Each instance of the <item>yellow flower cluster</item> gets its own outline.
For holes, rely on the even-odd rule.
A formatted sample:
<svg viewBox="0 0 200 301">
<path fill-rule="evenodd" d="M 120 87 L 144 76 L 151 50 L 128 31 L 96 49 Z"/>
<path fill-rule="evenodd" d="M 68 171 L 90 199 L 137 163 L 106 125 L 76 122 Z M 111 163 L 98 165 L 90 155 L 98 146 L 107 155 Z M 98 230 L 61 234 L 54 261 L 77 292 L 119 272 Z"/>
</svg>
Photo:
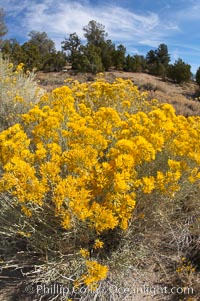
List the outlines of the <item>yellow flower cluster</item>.
<svg viewBox="0 0 200 301">
<path fill-rule="evenodd" d="M 96 249 L 103 248 L 104 244 L 104 242 L 100 241 L 102 240 L 96 239 L 93 247 L 95 248 L 93 249 Z"/>
<path fill-rule="evenodd" d="M 80 254 L 83 255 L 81 256 L 85 258 L 90 256 L 90 252 L 86 249 L 81 248 L 80 250 Z"/>
<path fill-rule="evenodd" d="M 140 93 L 130 80 L 116 79 L 115 83 L 108 83 L 100 76 L 95 82 L 81 84 L 77 82 L 71 83 L 71 87 L 65 86 L 56 89 L 50 94 L 45 94 L 39 103 L 32 108 L 28 113 L 23 115 L 23 125 L 17 124 L 0 134 L 0 157 L 3 173 L 0 182 L 0 191 L 7 190 L 22 203 L 42 205 L 49 196 L 55 205 L 55 215 L 59 217 L 64 228 L 68 229 L 73 225 L 72 221 L 80 220 L 95 229 L 97 233 L 120 226 L 122 229 L 126 229 L 135 207 L 138 191 L 148 195 L 154 191 L 165 194 L 173 195 L 179 190 L 183 175 L 192 183 L 200 180 L 199 164 L 200 160 L 200 118 L 177 116 L 172 106 L 165 104 L 160 104 L 154 100 L 148 103 L 145 98 L 145 93 Z M 162 157 L 164 168 L 160 168 L 160 161 Z M 146 174 L 142 171 L 146 165 Z"/>
<path fill-rule="evenodd" d="M 133 215 L 137 201 L 138 195 L 149 195 L 153 193 L 172 197 L 182 189 L 182 184 L 192 185 L 200 181 L 200 117 L 189 117 L 177 116 L 172 106 L 168 104 L 159 104 L 156 100 L 146 101 L 146 93 L 140 93 L 135 85 L 129 80 L 116 79 L 115 83 L 107 83 L 101 75 L 95 82 L 87 83 L 70 82 L 70 85 L 55 89 L 52 93 L 43 95 L 39 103 L 31 108 L 28 113 L 22 115 L 23 124 L 17 124 L 0 133 L 0 162 L 1 168 L 0 191 L 10 193 L 21 206 L 22 211 L 29 219 L 35 207 L 42 206 L 47 202 L 52 205 L 55 211 L 55 217 L 59 219 L 63 228 L 68 229 L 81 225 L 98 234 L 117 227 L 126 230 Z M 85 280 L 85 284 L 90 284 L 106 277 L 107 269 L 94 262 L 87 262 L 89 276 Z M 103 248 L 103 242 L 95 240 L 94 249 Z M 82 249 L 81 253 L 84 258 L 88 256 L 87 250 Z M 15 100 L 20 102 L 21 98 L 16 95 Z"/>
<path fill-rule="evenodd" d="M 97 288 L 98 284 L 99 281 L 104 280 L 107 276 L 108 272 L 108 268 L 109 267 L 98 264 L 96 261 L 91 261 L 87 260 L 86 262 L 87 270 L 87 274 L 82 276 L 82 280 L 86 286 L 87 285 L 91 290 L 95 290 Z"/>
<path fill-rule="evenodd" d="M 179 274 L 183 273 L 184 274 L 189 274 L 187 275 L 191 274 L 195 272 L 195 268 L 190 261 L 187 261 L 185 257 L 182 257 L 181 259 L 181 263 L 177 268 L 176 272 Z"/>
</svg>

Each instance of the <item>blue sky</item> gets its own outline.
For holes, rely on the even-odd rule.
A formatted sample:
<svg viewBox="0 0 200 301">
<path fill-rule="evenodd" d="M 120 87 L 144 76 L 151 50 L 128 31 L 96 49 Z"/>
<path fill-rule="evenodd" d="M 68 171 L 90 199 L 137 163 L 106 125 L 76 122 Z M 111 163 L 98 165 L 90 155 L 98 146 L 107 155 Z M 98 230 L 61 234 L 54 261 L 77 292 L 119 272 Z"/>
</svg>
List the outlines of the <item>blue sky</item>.
<svg viewBox="0 0 200 301">
<path fill-rule="evenodd" d="M 83 30 L 83 26 L 87 25 L 90 20 L 94 20 L 104 25 L 109 38 L 117 45 L 121 43 L 126 47 L 128 53 L 132 55 L 137 54 L 141 54 L 145 55 L 150 49 L 156 49 L 162 43 L 167 44 L 172 63 L 180 57 L 192 66 L 192 72 L 195 72 L 200 65 L 200 0 L 112 0 L 13 0 L 0 0 L 0 7 L 4 8 L 6 15 L 5 22 L 8 28 L 8 35 L 4 38 L 15 38 L 21 43 L 28 41 L 28 33 L 33 30 L 43 32 L 44 30 L 55 43 L 58 50 L 61 46 L 61 41 L 71 33 L 76 32 L 84 43 Z"/>
</svg>

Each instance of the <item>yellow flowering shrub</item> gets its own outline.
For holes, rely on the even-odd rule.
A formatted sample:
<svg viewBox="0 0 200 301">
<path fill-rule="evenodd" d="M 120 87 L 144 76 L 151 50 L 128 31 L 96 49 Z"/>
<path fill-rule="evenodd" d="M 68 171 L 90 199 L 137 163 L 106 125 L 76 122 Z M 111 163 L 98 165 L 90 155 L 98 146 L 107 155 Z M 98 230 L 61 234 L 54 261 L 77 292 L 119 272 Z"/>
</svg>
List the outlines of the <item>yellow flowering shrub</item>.
<svg viewBox="0 0 200 301">
<path fill-rule="evenodd" d="M 126 231 L 134 215 L 135 208 L 141 199 L 148 199 L 149 195 L 165 196 L 173 198 L 182 188 L 184 182 L 190 185 L 194 183 L 199 183 L 200 177 L 199 165 L 200 161 L 200 118 L 177 116 L 172 106 L 167 104 L 160 104 L 154 100 L 147 102 L 145 93 L 140 93 L 135 85 L 129 80 L 116 79 L 115 83 L 107 83 L 101 75 L 94 83 L 83 83 L 73 82 L 68 86 L 64 86 L 42 96 L 40 101 L 25 114 L 21 116 L 22 120 L 21 124 L 16 124 L 0 133 L 0 162 L 1 166 L 0 193 L 7 193 L 14 198 L 16 206 L 19 206 L 29 220 L 39 213 L 41 209 L 45 217 L 45 208 L 51 208 L 55 218 L 64 231 L 87 232 L 94 240 L 93 248 L 97 250 L 103 248 L 104 243 L 98 237 L 102 234 L 117 228 Z M 89 272 L 84 277 L 84 283 L 90 286 L 105 278 L 108 272 L 108 267 L 99 264 L 95 261 L 87 260 L 86 265 Z M 89 251 L 81 247 L 80 255 L 85 258 L 89 256 Z M 22 99 L 18 97 L 19 103 Z"/>
</svg>

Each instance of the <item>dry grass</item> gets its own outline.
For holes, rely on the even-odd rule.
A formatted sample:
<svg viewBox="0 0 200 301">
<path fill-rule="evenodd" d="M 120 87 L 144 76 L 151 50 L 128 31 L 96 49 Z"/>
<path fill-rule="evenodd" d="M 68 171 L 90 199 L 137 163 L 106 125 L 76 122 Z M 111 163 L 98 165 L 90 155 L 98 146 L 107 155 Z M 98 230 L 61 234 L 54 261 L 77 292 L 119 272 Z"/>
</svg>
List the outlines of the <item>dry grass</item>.
<svg viewBox="0 0 200 301">
<path fill-rule="evenodd" d="M 147 90 L 149 94 L 149 99 L 155 98 L 162 102 L 169 103 L 173 105 L 176 110 L 177 114 L 188 116 L 195 116 L 200 115 L 200 102 L 195 99 L 198 88 L 197 84 L 193 82 L 180 85 L 175 84 L 168 81 L 163 81 L 161 78 L 147 74 L 141 73 L 122 72 L 116 71 L 106 72 L 105 75 L 106 80 L 112 82 L 114 81 L 116 77 L 120 77 L 124 79 L 129 79 L 133 81 L 141 90 Z M 89 73 L 77 73 L 70 71 L 68 72 L 59 72 L 49 73 L 37 72 L 37 78 L 40 86 L 48 91 L 50 91 L 55 88 L 63 85 L 65 80 L 69 77 L 80 82 L 93 81 L 96 76 Z"/>
</svg>

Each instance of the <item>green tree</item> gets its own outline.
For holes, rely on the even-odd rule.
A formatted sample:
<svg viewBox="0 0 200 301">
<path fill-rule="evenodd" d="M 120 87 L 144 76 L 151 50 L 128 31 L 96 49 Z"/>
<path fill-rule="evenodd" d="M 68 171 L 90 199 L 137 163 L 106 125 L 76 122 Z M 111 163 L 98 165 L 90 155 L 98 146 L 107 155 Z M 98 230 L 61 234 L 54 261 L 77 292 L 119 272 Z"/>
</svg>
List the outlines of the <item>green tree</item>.
<svg viewBox="0 0 200 301">
<path fill-rule="evenodd" d="M 21 58 L 23 56 L 22 53 L 21 47 L 17 40 L 15 39 L 8 39 L 3 41 L 2 42 L 2 43 L 1 49 L 3 56 L 5 59 L 9 58 L 13 62 L 17 64 L 18 64 L 18 57 Z"/>
<path fill-rule="evenodd" d="M 81 45 L 81 41 L 77 34 L 75 32 L 71 34 L 70 33 L 68 40 L 66 37 L 65 40 L 61 42 L 62 48 L 65 52 L 66 52 L 68 61 L 72 64 L 72 69 L 77 69 L 77 60 L 80 56 Z"/>
<path fill-rule="evenodd" d="M 88 25 L 83 27 L 84 35 L 87 40 L 87 44 L 86 45 L 83 49 L 84 49 L 83 53 L 86 58 L 85 58 L 84 62 L 88 61 L 87 62 L 87 66 L 83 69 L 86 69 L 88 73 L 89 72 L 95 73 L 103 71 L 108 69 L 112 64 L 112 53 L 111 55 L 112 43 L 109 41 L 105 41 L 105 36 L 106 38 L 107 34 L 105 31 L 105 26 L 93 20 L 91 20 L 88 24 Z"/>
<path fill-rule="evenodd" d="M 3 41 L 1 46 L 1 50 L 3 53 L 3 54 L 7 55 L 6 54 L 10 55 L 13 51 L 14 48 L 16 44 L 19 44 L 16 39 L 8 39 Z"/>
<path fill-rule="evenodd" d="M 161 76 L 165 76 L 167 71 L 168 66 L 170 61 L 170 57 L 168 52 L 168 48 L 166 44 L 160 44 L 158 48 L 155 50 L 151 50 L 147 53 L 146 58 L 147 66 L 150 73 L 151 74 Z"/>
<path fill-rule="evenodd" d="M 92 72 L 94 73 L 104 71 L 108 71 L 110 67 L 115 66 L 116 70 L 117 69 L 123 70 L 125 66 L 126 61 L 125 52 L 126 54 L 126 49 L 123 45 L 119 45 L 115 50 L 115 45 L 110 39 L 106 40 L 107 34 L 105 30 L 105 26 L 93 20 L 91 20 L 88 25 L 83 27 L 84 35 L 87 40 L 86 45 L 82 45 L 80 40 L 76 33 L 70 34 L 68 39 L 65 39 L 62 43 L 61 41 L 63 51 L 66 51 L 68 60 L 72 65 L 72 69 L 78 70 L 84 72 Z"/>
<path fill-rule="evenodd" d="M 48 53 L 50 54 L 46 55 L 45 60 L 42 67 L 42 70 L 48 72 L 57 72 L 61 71 L 66 64 L 66 55 L 61 51 L 57 51 L 59 52 Z"/>
<path fill-rule="evenodd" d="M 134 72 L 134 68 L 135 66 L 134 64 L 134 60 L 133 56 L 132 56 L 128 54 L 125 61 L 124 71 L 133 72 Z"/>
<path fill-rule="evenodd" d="M 165 68 L 167 67 L 170 61 L 170 56 L 168 52 L 168 48 L 166 44 L 160 44 L 157 50 L 155 51 L 158 63 L 162 64 Z"/>
<path fill-rule="evenodd" d="M 93 20 L 88 23 L 88 25 L 83 27 L 84 35 L 86 37 L 87 41 L 86 45 L 83 46 L 77 34 L 75 33 L 70 34 L 68 39 L 65 39 L 62 43 L 62 49 L 66 52 L 68 60 L 72 65 L 72 69 L 78 70 L 82 72 L 91 72 L 95 73 L 107 70 L 113 65 L 113 54 L 115 50 L 115 46 L 111 40 L 104 40 L 107 35 L 104 25 L 100 24 Z"/>
<path fill-rule="evenodd" d="M 36 70 L 41 70 L 43 63 L 40 51 L 39 50 L 38 46 L 33 44 L 34 43 L 28 42 L 26 42 L 22 45 L 23 57 L 21 61 L 22 62 L 25 64 L 25 68 L 29 70 L 38 69 Z"/>
<path fill-rule="evenodd" d="M 157 51 L 151 50 L 147 53 L 146 57 L 147 65 L 147 66 L 149 73 L 154 75 L 158 75 L 157 69 L 159 68 L 157 68 L 158 64 L 158 60 L 156 52 Z"/>
<path fill-rule="evenodd" d="M 200 66 L 197 70 L 197 71 L 195 76 L 196 82 L 200 87 Z"/>
<path fill-rule="evenodd" d="M 91 65 L 91 64 L 87 56 L 83 53 L 78 53 L 76 56 L 76 58 L 73 69 L 77 70 L 81 72 L 88 72 L 92 69 L 90 67 Z"/>
<path fill-rule="evenodd" d="M 82 69 L 81 67 L 82 71 L 83 69 L 87 72 L 97 73 L 100 72 L 104 71 L 104 68 L 101 57 L 101 48 L 98 47 L 92 44 L 90 44 L 83 48 L 82 47 L 83 51 L 83 55 L 88 59 L 86 60 L 85 58 L 85 62 L 88 61 L 84 69 L 82 65 Z"/>
<path fill-rule="evenodd" d="M 150 65 L 155 64 L 157 61 L 157 56 L 155 51 L 154 50 L 150 50 L 147 54 L 146 56 L 147 64 Z"/>
<path fill-rule="evenodd" d="M 91 20 L 88 24 L 88 25 L 83 27 L 84 35 L 87 40 L 88 45 L 89 44 L 92 44 L 96 46 L 97 46 L 101 43 L 105 41 L 105 36 L 106 38 L 107 34 L 105 30 L 105 26 L 93 20 Z"/>
<path fill-rule="evenodd" d="M 3 41 L 1 50 L 3 55 L 3 58 L 8 59 L 15 65 L 18 65 L 19 63 L 23 63 L 27 66 L 24 67 L 30 70 L 37 66 L 38 68 L 38 62 L 35 65 L 35 60 L 37 57 L 37 61 L 41 60 L 40 59 L 40 56 L 38 48 L 32 44 L 28 42 L 25 43 L 21 46 L 16 39 L 9 39 Z"/>
<path fill-rule="evenodd" d="M 144 72 L 146 68 L 146 60 L 144 56 L 142 55 L 135 55 L 134 58 L 135 68 L 135 72 Z"/>
<path fill-rule="evenodd" d="M 22 49 L 24 53 L 24 57 L 23 61 L 26 65 L 26 69 L 27 68 L 31 70 L 34 68 L 38 70 L 43 70 L 43 68 L 48 69 L 48 68 L 53 69 L 52 66 L 52 61 L 54 61 L 55 63 L 56 51 L 54 42 L 50 39 L 49 39 L 48 35 L 44 32 L 31 31 L 28 35 L 30 38 L 28 42 L 26 42 L 22 45 Z"/>
<path fill-rule="evenodd" d="M 117 46 L 117 49 L 114 54 L 114 65 L 117 70 L 123 70 L 125 66 L 126 62 L 126 56 L 125 58 L 126 48 L 123 46 L 125 45 L 119 44 L 121 45 Z"/>
<path fill-rule="evenodd" d="M 124 70 L 126 71 L 137 72 L 141 72 L 145 71 L 146 61 L 144 57 L 145 56 L 139 55 L 135 55 L 133 56 L 127 55 L 126 60 L 126 62 Z"/>
<path fill-rule="evenodd" d="M 185 82 L 187 82 L 191 80 L 192 73 L 191 72 L 191 66 L 183 61 L 183 60 L 179 58 L 174 64 L 169 66 L 167 72 L 167 74 L 168 78 L 179 84 Z"/>
<path fill-rule="evenodd" d="M 4 58 L 7 58 L 16 65 L 22 62 L 25 64 L 25 69 L 33 70 L 35 68 L 38 70 L 49 71 L 47 72 L 54 71 L 58 71 L 62 70 L 66 63 L 66 55 L 61 51 L 56 52 L 56 51 L 41 54 L 39 47 L 36 43 L 32 43 L 32 41 L 25 42 L 22 46 L 18 43 L 16 39 L 12 39 L 3 41 L 2 52 Z"/>
<path fill-rule="evenodd" d="M 108 71 L 111 66 L 112 68 L 113 64 L 113 58 L 115 51 L 115 45 L 111 40 L 107 40 L 100 43 L 99 48 L 101 49 L 101 53 L 100 54 L 103 66 L 106 71 Z"/>
<path fill-rule="evenodd" d="M 42 54 L 40 55 L 45 55 L 48 53 L 52 53 L 56 51 L 55 46 L 55 45 L 54 41 L 49 38 L 46 32 L 43 32 L 31 31 L 28 35 L 30 38 L 29 42 L 38 47 L 39 51 Z"/>
<path fill-rule="evenodd" d="M 45 32 L 30 31 L 29 36 L 30 37 L 29 41 L 24 43 L 21 47 L 23 55 L 20 61 L 24 63 L 26 69 L 33 70 L 34 68 L 38 70 L 41 70 L 49 72 L 52 71 L 58 71 L 62 70 L 62 69 L 66 63 L 66 58 L 65 54 L 61 51 L 56 52 L 54 41 L 51 40 Z"/>
</svg>

